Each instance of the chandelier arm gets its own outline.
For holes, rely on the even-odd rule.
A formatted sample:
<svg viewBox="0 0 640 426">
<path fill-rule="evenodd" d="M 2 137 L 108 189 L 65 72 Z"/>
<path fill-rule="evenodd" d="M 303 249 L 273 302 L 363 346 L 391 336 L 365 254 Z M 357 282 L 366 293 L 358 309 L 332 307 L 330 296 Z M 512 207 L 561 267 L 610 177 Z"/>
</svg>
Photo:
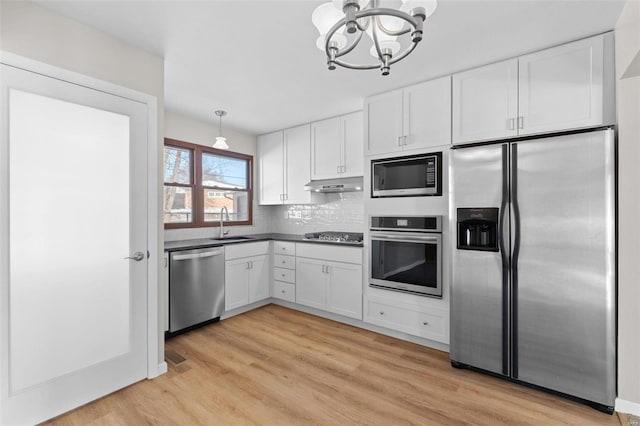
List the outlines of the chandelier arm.
<svg viewBox="0 0 640 426">
<path fill-rule="evenodd" d="M 415 18 L 402 11 L 394 9 L 386 8 L 366 8 L 356 13 L 356 20 L 362 18 L 381 15 L 392 16 L 403 20 L 407 22 L 415 29 L 417 25 Z"/>
<path fill-rule="evenodd" d="M 347 46 L 341 50 L 336 53 L 336 58 L 343 56 L 355 49 L 358 44 L 362 38 L 363 31 L 362 33 L 361 31 L 351 43 L 351 45 Z M 331 42 L 331 38 L 335 32 L 328 31 L 327 36 L 327 40 L 324 47 L 325 52 L 329 57 L 329 46 Z"/>
<path fill-rule="evenodd" d="M 377 31 L 378 33 L 378 29 L 377 25 L 374 25 L 373 28 L 372 32 L 374 45 L 379 59 L 382 64 L 383 60 L 383 53 L 379 43 L 378 36 Z"/>
<path fill-rule="evenodd" d="M 358 65 L 352 64 L 339 60 L 336 59 L 335 62 L 336 64 L 346 68 L 358 70 L 362 70 L 379 69 L 380 65 L 379 64 L 369 65 Z"/>
<path fill-rule="evenodd" d="M 410 46 L 405 49 L 405 51 L 393 58 L 389 61 L 389 65 L 395 64 L 396 63 L 400 61 L 406 57 L 411 53 L 414 51 L 418 44 L 418 42 L 413 42 Z"/>
</svg>

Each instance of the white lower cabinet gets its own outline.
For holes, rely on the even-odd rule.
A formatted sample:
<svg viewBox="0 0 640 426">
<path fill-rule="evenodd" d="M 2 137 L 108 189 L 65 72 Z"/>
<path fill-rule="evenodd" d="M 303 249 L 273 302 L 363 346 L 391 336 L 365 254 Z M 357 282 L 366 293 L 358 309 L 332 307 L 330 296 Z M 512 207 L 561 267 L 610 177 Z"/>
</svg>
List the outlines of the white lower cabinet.
<svg viewBox="0 0 640 426">
<path fill-rule="evenodd" d="M 225 310 L 227 311 L 241 307 L 254 302 L 268 298 L 270 294 L 269 287 L 270 278 L 269 241 L 234 245 L 226 246 L 225 253 Z"/>
<path fill-rule="evenodd" d="M 325 262 L 328 276 L 326 306 L 327 311 L 354 318 L 362 319 L 362 265 L 341 263 L 339 262 Z"/>
<path fill-rule="evenodd" d="M 325 310 L 326 308 L 326 276 L 324 272 L 324 261 L 316 259 L 302 258 L 298 257 L 296 260 L 296 270 L 298 278 L 296 285 L 296 302 L 303 305 Z"/>
<path fill-rule="evenodd" d="M 277 298 L 291 302 L 295 302 L 296 295 L 295 294 L 296 287 L 295 284 L 282 282 L 278 281 L 274 281 L 273 297 Z"/>
<path fill-rule="evenodd" d="M 365 321 L 376 325 L 447 344 L 449 343 L 449 311 L 447 310 L 421 306 L 410 304 L 398 303 L 394 301 L 371 299 L 367 300 L 367 312 Z"/>
<path fill-rule="evenodd" d="M 291 302 L 295 302 L 296 294 L 296 277 L 295 242 L 274 241 L 274 257 L 273 280 L 273 297 Z"/>
<path fill-rule="evenodd" d="M 297 255 L 296 262 L 296 303 L 357 319 L 362 319 L 362 250 L 358 248 L 304 244 L 297 244 L 296 251 Z M 347 260 L 354 263 L 339 262 L 335 259 Z"/>
</svg>

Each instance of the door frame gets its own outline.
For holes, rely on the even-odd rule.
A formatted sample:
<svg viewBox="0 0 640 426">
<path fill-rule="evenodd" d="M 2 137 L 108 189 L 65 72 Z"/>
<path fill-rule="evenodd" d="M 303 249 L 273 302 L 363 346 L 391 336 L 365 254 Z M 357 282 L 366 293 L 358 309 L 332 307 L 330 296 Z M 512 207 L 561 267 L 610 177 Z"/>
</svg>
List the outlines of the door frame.
<svg viewBox="0 0 640 426">
<path fill-rule="evenodd" d="M 163 252 L 162 226 L 159 189 L 159 165 L 161 140 L 158 134 L 158 101 L 157 97 L 109 82 L 8 52 L 0 50 L 0 63 L 27 71 L 139 102 L 146 105 L 147 113 L 147 139 L 146 143 L 147 153 L 147 248 L 149 252 L 147 263 L 147 377 L 151 379 L 167 372 L 167 365 L 164 361 L 164 340 L 159 337 L 163 335 L 163 325 L 160 321 L 160 294 L 159 290 L 160 278 L 159 268 Z M 7 301 L 2 299 L 6 294 L 6 288 L 8 284 L 7 265 L 8 255 L 7 248 L 3 243 L 0 247 L 0 306 L 4 307 Z M 0 211 L 0 227 L 8 230 L 8 212 Z M 0 324 L 0 339 L 7 339 L 8 324 Z M 4 375 L 5 371 L 0 371 L 0 378 Z"/>
</svg>

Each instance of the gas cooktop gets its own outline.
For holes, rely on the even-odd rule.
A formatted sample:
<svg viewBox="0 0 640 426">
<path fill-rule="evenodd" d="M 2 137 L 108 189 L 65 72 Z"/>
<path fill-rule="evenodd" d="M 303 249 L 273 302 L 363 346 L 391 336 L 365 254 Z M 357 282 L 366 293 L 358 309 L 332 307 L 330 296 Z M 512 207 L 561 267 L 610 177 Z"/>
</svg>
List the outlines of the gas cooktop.
<svg viewBox="0 0 640 426">
<path fill-rule="evenodd" d="M 305 240 L 323 241 L 332 242 L 357 243 L 361 243 L 363 239 L 363 233 L 353 233 L 341 232 L 325 231 L 327 232 L 305 233 Z"/>
</svg>

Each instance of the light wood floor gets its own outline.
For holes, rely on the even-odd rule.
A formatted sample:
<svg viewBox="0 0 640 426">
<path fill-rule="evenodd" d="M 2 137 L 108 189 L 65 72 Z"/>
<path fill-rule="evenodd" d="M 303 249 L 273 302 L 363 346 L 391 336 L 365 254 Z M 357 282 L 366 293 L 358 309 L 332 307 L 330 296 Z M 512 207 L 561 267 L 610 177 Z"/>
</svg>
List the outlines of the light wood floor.
<svg viewBox="0 0 640 426">
<path fill-rule="evenodd" d="M 177 364 L 170 363 L 168 374 L 136 384 L 55 419 L 49 423 L 59 425 L 141 425 L 148 424 L 213 425 L 352 425 L 437 425 L 556 425 L 620 425 L 621 418 L 600 413 L 586 406 L 474 372 L 451 368 L 447 354 L 442 352 L 274 305 L 269 305 L 169 340 L 166 345 L 167 352 L 182 355 L 186 360 Z"/>
</svg>

